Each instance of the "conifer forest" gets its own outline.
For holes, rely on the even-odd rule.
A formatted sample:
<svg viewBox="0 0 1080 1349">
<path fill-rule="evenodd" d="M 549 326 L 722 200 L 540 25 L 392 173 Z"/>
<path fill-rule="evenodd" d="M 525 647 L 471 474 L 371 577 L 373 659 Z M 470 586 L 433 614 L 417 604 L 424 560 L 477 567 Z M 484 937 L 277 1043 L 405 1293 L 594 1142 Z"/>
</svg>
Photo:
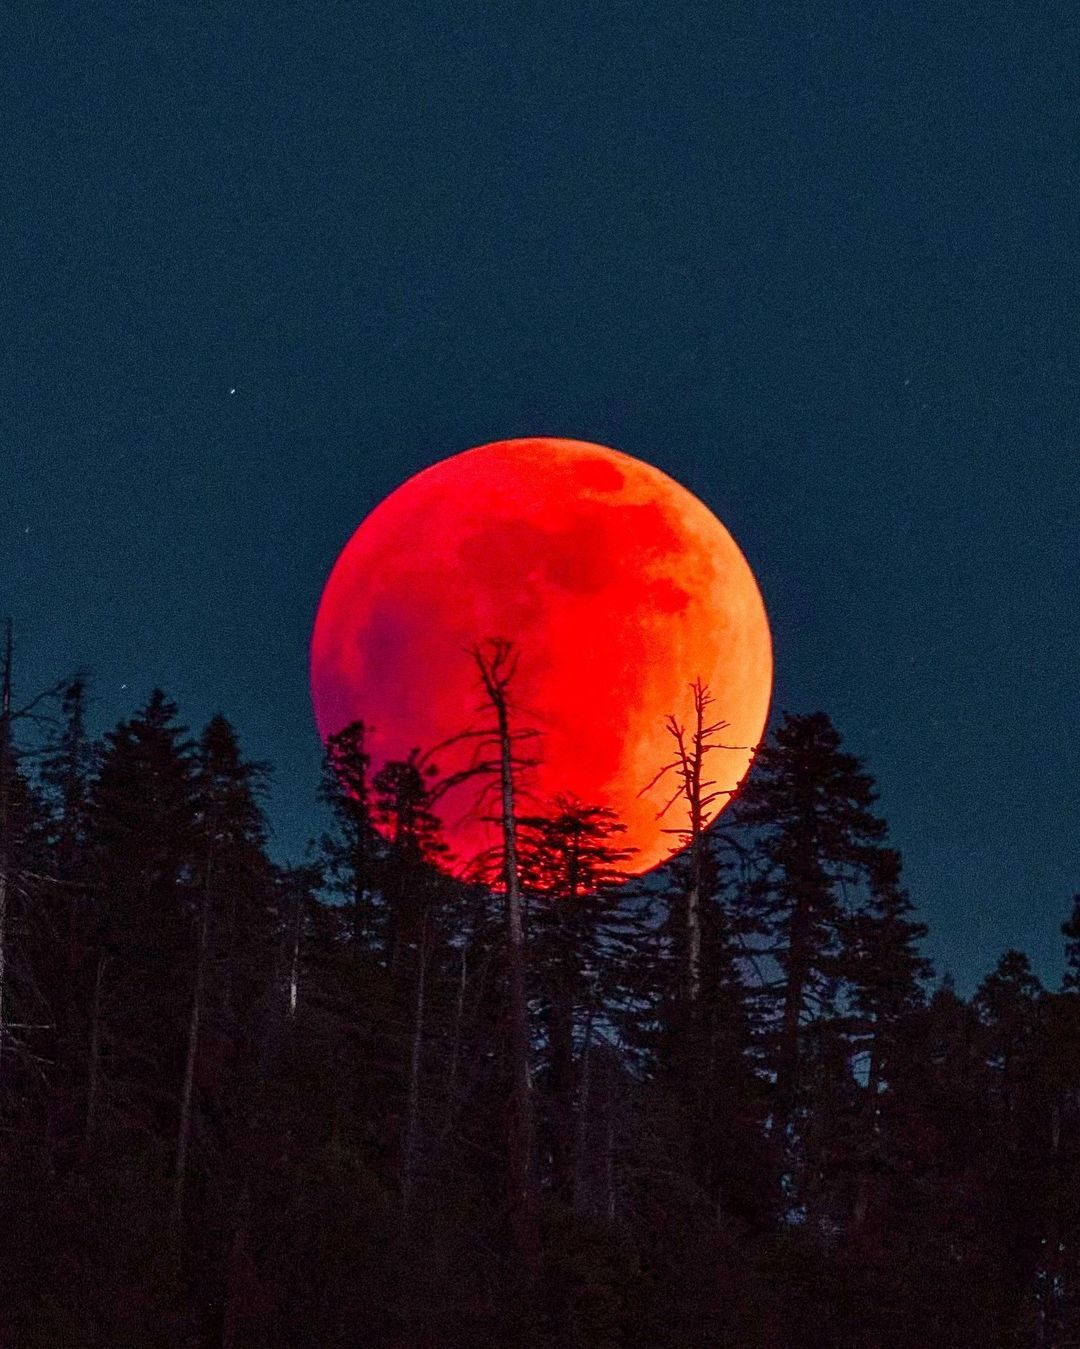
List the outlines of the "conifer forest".
<svg viewBox="0 0 1080 1349">
<path fill-rule="evenodd" d="M 221 714 L 196 729 L 162 690 L 97 739 L 88 731 L 91 685 L 72 675 L 45 691 L 21 688 L 10 628 L 4 653 L 0 770 L 0 1343 L 6 1349 L 518 1346 L 587 1349 L 717 1346 L 733 1349 L 1045 1349 L 1080 1344 L 1080 900 L 1062 929 L 1066 974 L 1061 988 L 1043 987 L 1022 951 L 1008 950 L 967 997 L 925 958 L 925 930 L 879 807 L 871 770 L 824 711 L 780 714 L 734 802 L 714 825 L 720 709 L 698 683 L 689 722 L 670 721 L 672 760 L 655 768 L 668 787 L 672 861 L 640 878 L 604 802 L 533 801 L 526 792 L 532 741 L 514 706 L 505 646 L 475 652 L 480 703 L 469 772 L 449 781 L 426 746 L 400 762 L 372 763 L 360 721 L 330 739 L 319 793 L 327 826 L 302 860 L 277 860 L 266 817 L 272 768 L 246 757 L 242 731 Z M 491 817 L 499 845 L 477 859 L 449 857 L 440 819 L 451 791 Z"/>
</svg>

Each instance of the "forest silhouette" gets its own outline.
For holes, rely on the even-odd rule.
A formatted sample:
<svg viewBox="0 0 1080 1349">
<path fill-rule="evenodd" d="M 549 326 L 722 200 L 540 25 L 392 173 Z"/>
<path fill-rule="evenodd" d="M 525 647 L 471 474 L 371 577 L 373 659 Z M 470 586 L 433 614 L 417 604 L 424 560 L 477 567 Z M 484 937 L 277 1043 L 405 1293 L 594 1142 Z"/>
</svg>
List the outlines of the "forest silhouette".
<svg viewBox="0 0 1080 1349">
<path fill-rule="evenodd" d="M 528 797 L 529 758 L 540 751 L 513 700 L 513 650 L 495 642 L 474 651 L 480 717 L 462 709 L 470 766 L 448 782 L 428 746 L 398 762 L 372 764 L 359 721 L 330 738 L 319 792 L 330 823 L 302 862 L 273 861 L 265 812 L 271 769 L 248 759 L 224 715 L 191 734 L 162 690 L 97 741 L 87 732 L 84 678 L 18 699 L 8 628 L 0 720 L 0 1346 L 494 1346 L 729 1346 L 733 1349 L 898 1349 L 902 1346 L 1064 1346 L 1080 1343 L 1080 900 L 1063 928 L 1067 971 L 1061 990 L 1044 989 L 1023 953 L 1008 950 L 969 999 L 932 969 L 870 774 L 824 713 L 783 714 L 721 819 L 708 823 L 735 786 L 717 777 L 723 711 L 697 683 L 689 722 L 670 721 L 672 760 L 655 768 L 667 788 L 673 860 L 636 878 L 618 820 L 604 803 Z M 487 857 L 450 858 L 439 819 L 449 791 L 470 792 L 499 839 Z"/>
</svg>

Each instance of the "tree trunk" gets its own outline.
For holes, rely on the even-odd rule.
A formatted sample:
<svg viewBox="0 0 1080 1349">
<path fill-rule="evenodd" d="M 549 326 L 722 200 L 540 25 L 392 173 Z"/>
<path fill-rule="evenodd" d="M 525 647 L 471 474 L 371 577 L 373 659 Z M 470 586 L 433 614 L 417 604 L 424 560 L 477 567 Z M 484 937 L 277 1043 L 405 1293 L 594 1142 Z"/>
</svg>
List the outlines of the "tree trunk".
<svg viewBox="0 0 1080 1349">
<path fill-rule="evenodd" d="M 550 1042 L 552 1119 L 552 1162 L 555 1193 L 561 1200 L 572 1201 L 575 1178 L 573 1006 L 569 990 L 561 979 L 552 992 L 548 1021 Z"/>
<path fill-rule="evenodd" d="M 681 735 L 676 735 L 682 762 L 683 789 L 688 815 L 690 877 L 686 895 L 684 987 L 690 1021 L 696 1021 L 699 1012 L 701 987 L 701 949 L 702 839 L 705 822 L 705 797 L 708 785 L 704 781 L 705 759 L 713 746 L 712 733 L 717 728 L 705 726 L 706 710 L 712 700 L 705 685 L 698 678 L 692 686 L 694 706 L 694 728 L 691 753 L 687 756 Z"/>
<path fill-rule="evenodd" d="M 690 848 L 690 865 L 691 871 L 686 903 L 686 969 L 685 978 L 689 1011 L 692 1018 L 696 1017 L 700 1002 L 701 976 L 701 921 L 700 914 L 701 892 L 701 818 L 700 809 L 696 802 L 692 814 L 692 838 Z"/>
<path fill-rule="evenodd" d="M 780 1157 L 786 1148 L 786 1135 L 794 1107 L 795 1088 L 799 1055 L 799 1034 L 808 969 L 806 900 L 800 898 L 796 903 L 791 923 L 788 960 L 788 977 L 785 989 L 778 1051 L 772 1131 Z"/>
<path fill-rule="evenodd" d="M 574 1166 L 574 1190 L 573 1199 L 575 1212 L 581 1214 L 585 1207 L 585 1171 L 591 1089 L 591 1049 L 593 1018 L 593 1008 L 591 1000 L 587 1009 L 581 1060 L 578 1108 L 576 1127 Z"/>
<path fill-rule="evenodd" d="M 98 960 L 95 982 L 91 1018 L 88 1072 L 87 1104 L 84 1137 L 84 1148 L 88 1153 L 92 1148 L 96 1131 L 99 1090 L 100 1035 L 102 986 L 107 957 L 101 954 Z"/>
<path fill-rule="evenodd" d="M 614 1156 L 614 1106 L 609 1093 L 606 1123 L 604 1163 L 605 1212 L 609 1224 L 615 1221 L 617 1209 L 616 1198 Z"/>
<path fill-rule="evenodd" d="M 254 1303 L 258 1290 L 258 1280 L 247 1239 L 248 1214 L 250 1206 L 249 1192 L 246 1187 L 241 1195 L 226 1264 L 226 1290 L 222 1329 L 222 1349 L 235 1349 L 239 1337 L 255 1310 Z"/>
<path fill-rule="evenodd" d="M 419 1093 L 425 1006 L 425 991 L 429 918 L 425 912 L 420 937 L 414 1003 L 413 1030 L 410 1057 L 402 1167 L 402 1213 L 405 1224 L 409 1221 L 414 1179 L 415 1158 L 419 1124 Z"/>
<path fill-rule="evenodd" d="M 526 1269 L 531 1271 L 537 1266 L 539 1254 L 534 1205 L 532 1163 L 533 1139 L 533 1108 L 523 930 L 516 845 L 516 828 L 513 785 L 505 701 L 498 707 L 502 750 L 502 800 L 507 912 L 512 1090 L 510 1129 L 509 1133 L 511 1209 L 520 1253 Z"/>
<path fill-rule="evenodd" d="M 58 876 L 67 885 L 67 958 L 69 970 L 73 976 L 79 965 L 80 886 L 75 881 L 79 814 L 84 798 L 83 764 L 85 748 L 84 710 L 84 687 L 81 679 L 76 679 L 68 687 L 65 699 L 68 721 L 64 732 L 67 751 L 64 762 L 63 797 L 61 828 L 56 850 Z"/>
<path fill-rule="evenodd" d="M 467 981 L 467 950 L 463 944 L 460 953 L 460 974 L 456 999 L 450 1058 L 447 1072 L 446 1111 L 443 1126 L 444 1133 L 448 1131 L 454 1115 L 456 1100 L 458 1066 L 460 1053 L 460 1041 Z"/>
<path fill-rule="evenodd" d="M 499 743 L 504 874 L 506 899 L 511 1086 L 508 1138 L 508 1200 L 515 1241 L 524 1271 L 531 1277 L 538 1271 L 540 1254 L 533 1169 L 533 1107 L 522 907 L 517 848 L 513 748 L 506 700 L 508 647 L 500 643 L 489 660 L 478 652 L 476 657 L 488 696 L 496 714 Z"/>
<path fill-rule="evenodd" d="M 179 1230 L 182 1218 L 187 1157 L 189 1145 L 194 1074 L 198 1049 L 207 953 L 211 900 L 210 880 L 211 863 L 208 859 L 201 915 L 195 983 L 189 1025 L 188 1043 L 181 1099 L 175 1166 L 173 1206 L 174 1227 Z"/>
<path fill-rule="evenodd" d="M 875 1024 L 874 1031 L 871 1041 L 866 1093 L 867 1107 L 867 1128 L 866 1151 L 860 1170 L 852 1215 L 852 1226 L 857 1229 L 864 1224 L 870 1210 L 870 1202 L 874 1187 L 873 1170 L 879 1150 L 878 1103 L 882 1074 L 879 1040 L 881 1033 L 879 1024 Z"/>
<path fill-rule="evenodd" d="M 298 999 L 302 913 L 303 903 L 300 889 L 298 885 L 296 889 L 289 988 L 289 1018 L 294 1018 L 297 1010 Z"/>
</svg>

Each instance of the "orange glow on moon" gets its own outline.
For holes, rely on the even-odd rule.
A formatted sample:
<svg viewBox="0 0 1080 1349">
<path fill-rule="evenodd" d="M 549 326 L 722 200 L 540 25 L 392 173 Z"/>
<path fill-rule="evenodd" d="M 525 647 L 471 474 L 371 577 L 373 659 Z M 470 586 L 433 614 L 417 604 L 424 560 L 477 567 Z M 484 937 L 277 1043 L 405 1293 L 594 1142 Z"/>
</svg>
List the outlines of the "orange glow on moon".
<svg viewBox="0 0 1080 1349">
<path fill-rule="evenodd" d="M 324 739 L 356 719 L 368 723 L 373 769 L 415 747 L 426 749 L 481 721 L 482 694 L 468 650 L 494 636 L 510 639 L 520 654 L 512 700 L 536 716 L 520 718 L 541 732 L 528 785 L 541 803 L 560 793 L 615 809 L 637 854 L 629 869 L 644 872 L 671 854 L 674 839 L 662 830 L 682 820 L 655 818 L 675 784 L 638 795 L 673 751 L 664 720 L 669 713 L 690 721 L 690 682 L 700 676 L 711 688 L 726 745 L 753 746 L 761 739 L 771 694 L 772 656 L 767 616 L 752 571 L 727 530 L 702 502 L 655 467 L 607 447 L 571 440 L 540 438 L 494 442 L 438 462 L 405 482 L 363 520 L 332 569 L 317 613 L 311 648 L 311 683 L 317 726 Z M 461 787 L 441 803 L 447 841 L 463 862 L 494 841 L 493 826 L 466 817 L 476 787 Z M 746 772 L 752 751 L 742 748 L 712 755 L 709 776 L 734 789 Z M 444 773 L 461 765 L 468 750 L 460 746 L 437 759 Z"/>
</svg>

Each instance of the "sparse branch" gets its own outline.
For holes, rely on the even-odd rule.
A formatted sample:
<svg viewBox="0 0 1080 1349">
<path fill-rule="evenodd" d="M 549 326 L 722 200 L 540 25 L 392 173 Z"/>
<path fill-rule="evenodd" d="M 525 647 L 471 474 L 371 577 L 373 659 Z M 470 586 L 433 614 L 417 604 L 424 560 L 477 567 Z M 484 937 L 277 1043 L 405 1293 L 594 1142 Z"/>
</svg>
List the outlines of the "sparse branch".
<svg viewBox="0 0 1080 1349">
<path fill-rule="evenodd" d="M 526 987 L 522 899 L 519 874 L 515 802 L 516 778 L 521 764 L 515 762 L 507 692 L 518 666 L 518 654 L 505 639 L 493 639 L 471 652 L 495 719 L 500 750 L 499 773 L 502 813 L 503 863 L 506 903 L 511 1066 L 512 1078 L 508 1142 L 509 1164 L 509 1201 L 516 1241 L 524 1269 L 533 1275 L 539 1265 L 539 1236 L 533 1163 L 533 1114 L 531 1056 Z"/>
<path fill-rule="evenodd" d="M 692 1010 L 697 1005 L 700 992 L 702 837 L 716 803 L 735 794 L 739 787 L 723 788 L 717 785 L 718 779 L 705 777 L 705 766 L 709 755 L 722 751 L 742 750 L 749 747 L 729 745 L 718 737 L 730 724 L 722 719 L 708 720 L 708 710 L 715 701 L 707 686 L 699 677 L 690 685 L 692 696 L 692 722 L 685 726 L 673 713 L 666 716 L 665 727 L 674 743 L 674 755 L 637 794 L 642 797 L 662 782 L 673 777 L 676 785 L 657 813 L 657 820 L 665 819 L 678 801 L 686 804 L 686 824 L 667 828 L 663 832 L 677 835 L 690 850 L 690 881 L 685 900 L 684 920 L 685 934 L 682 977 L 686 998 Z"/>
</svg>

